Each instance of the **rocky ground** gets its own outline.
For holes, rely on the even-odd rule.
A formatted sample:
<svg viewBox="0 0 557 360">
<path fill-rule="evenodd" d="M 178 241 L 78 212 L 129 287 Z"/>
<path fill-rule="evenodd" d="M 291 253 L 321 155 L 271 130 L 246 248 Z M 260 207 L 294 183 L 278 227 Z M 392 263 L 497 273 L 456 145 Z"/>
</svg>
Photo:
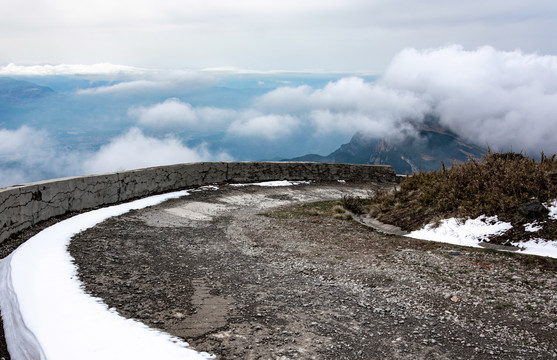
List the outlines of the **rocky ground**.
<svg viewBox="0 0 557 360">
<path fill-rule="evenodd" d="M 416 359 L 557 358 L 557 261 L 533 256 L 457 247 L 383 234 L 350 220 L 340 219 L 333 209 L 334 204 L 314 201 L 340 198 L 344 193 L 366 196 L 378 187 L 372 184 L 340 184 L 336 183 L 280 188 L 240 187 L 223 186 L 218 190 L 197 192 L 187 197 L 111 219 L 75 237 L 69 247 L 86 290 L 127 316 L 186 339 L 195 349 L 216 354 L 218 359 L 370 359 L 383 358 Z"/>
</svg>

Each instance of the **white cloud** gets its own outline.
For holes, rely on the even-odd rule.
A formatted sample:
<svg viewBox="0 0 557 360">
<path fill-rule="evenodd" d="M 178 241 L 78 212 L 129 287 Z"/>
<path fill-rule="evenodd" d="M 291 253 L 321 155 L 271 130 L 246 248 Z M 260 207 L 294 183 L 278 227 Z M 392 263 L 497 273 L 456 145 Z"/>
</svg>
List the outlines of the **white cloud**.
<svg viewBox="0 0 557 360">
<path fill-rule="evenodd" d="M 132 94 L 150 92 L 172 91 L 184 89 L 189 89 L 203 87 L 211 85 L 217 80 L 214 77 L 205 73 L 192 71 L 164 71 L 150 70 L 136 76 L 132 74 L 127 74 L 131 80 L 123 81 L 115 84 L 78 90 L 76 94 L 83 95 L 93 95 Z M 120 78 L 124 78 L 121 74 Z"/>
<path fill-rule="evenodd" d="M 128 114 L 130 116 L 138 119 L 138 124 L 145 126 L 157 128 L 177 127 L 187 127 L 197 124 L 198 118 L 192 106 L 189 104 L 181 102 L 177 99 L 172 98 L 150 107 L 136 107 L 129 109 Z"/>
<path fill-rule="evenodd" d="M 555 137 L 557 130 L 557 57 L 526 53 L 519 51 L 499 51 L 492 47 L 482 47 L 468 51 L 459 45 L 424 50 L 406 49 L 393 58 L 386 72 L 374 83 L 355 77 L 348 77 L 330 83 L 318 90 L 309 86 L 281 87 L 255 99 L 251 108 L 235 110 L 196 106 L 171 98 L 156 105 L 130 108 L 128 114 L 143 129 L 169 131 L 190 129 L 220 131 L 228 135 L 218 140 L 247 148 L 251 138 L 259 138 L 263 141 L 280 140 L 296 142 L 305 138 L 315 142 L 338 135 L 345 137 L 361 130 L 378 137 L 394 135 L 402 130 L 408 131 L 404 121 L 411 119 L 419 121 L 427 113 L 437 114 L 443 124 L 480 145 L 488 144 L 495 148 L 524 150 L 533 155 L 543 150 L 547 153 L 557 152 Z M 173 137 L 160 139 L 147 136 L 137 129 L 113 140 L 96 154 L 86 158 L 82 153 L 70 158 L 59 152 L 47 133 L 23 127 L 17 130 L 0 130 L 0 162 L 18 165 L 0 168 L 3 177 L 17 183 L 22 179 L 36 179 L 39 174 L 66 175 L 84 173 L 83 167 L 76 166 L 75 156 L 87 159 L 88 171 L 101 172 L 163 163 L 189 161 L 197 159 L 220 159 L 227 156 L 209 152 L 206 147 L 189 148 Z M 113 94 L 132 91 L 132 88 L 175 89 L 195 82 L 197 73 L 150 72 L 138 76 L 130 75 L 134 80 L 117 84 L 110 88 L 93 90 Z M 131 158 L 128 167 L 125 157 Z M 173 154 L 181 154 L 177 160 Z M 103 162 L 111 166 L 105 168 Z"/>
<path fill-rule="evenodd" d="M 460 135 L 480 145 L 488 144 L 497 149 L 525 150 L 532 155 L 543 150 L 548 153 L 557 152 L 557 144 L 554 136 L 557 132 L 557 56 L 545 56 L 514 51 L 507 52 L 486 46 L 467 51 L 461 46 L 449 46 L 441 48 L 420 50 L 409 48 L 399 53 L 391 62 L 384 75 L 373 84 L 356 77 L 344 78 L 328 84 L 322 89 L 313 89 L 308 86 L 278 88 L 258 98 L 254 104 L 259 110 L 286 115 L 293 114 L 309 121 L 317 133 L 352 133 L 362 130 L 372 136 L 379 137 L 396 135 L 402 129 L 409 130 L 404 124 L 408 120 L 421 121 L 426 114 L 438 115 L 442 124 L 447 126 Z"/>
<path fill-rule="evenodd" d="M 20 65 L 11 63 L 5 66 L 0 66 L 0 75 L 5 76 L 53 76 L 57 75 L 66 76 L 94 76 L 98 75 L 119 76 L 135 76 L 147 73 L 151 70 L 122 65 L 118 65 L 107 63 L 102 63 L 90 65 L 80 64 L 37 65 Z"/>
<path fill-rule="evenodd" d="M 289 115 L 278 115 L 274 114 L 266 115 L 247 112 L 239 119 L 230 124 L 227 132 L 233 136 L 252 137 L 262 138 L 270 140 L 275 140 L 289 135 L 300 126 L 300 121 L 296 117 Z"/>
<path fill-rule="evenodd" d="M 191 148 L 185 145 L 179 140 L 171 136 L 161 139 L 144 135 L 140 129 L 133 128 L 124 134 L 111 140 L 96 152 L 91 153 L 69 152 L 55 143 L 47 132 L 24 126 L 16 130 L 0 129 L 0 187 L 67 176 L 73 176 L 96 173 L 102 173 L 181 163 L 205 161 L 227 161 L 232 160 L 231 156 L 224 152 L 211 152 L 206 144 L 201 145 Z"/>
<path fill-rule="evenodd" d="M 495 147 L 504 147 L 536 153 L 541 150 L 548 152 L 557 152 L 557 144 L 553 135 L 557 132 L 557 57 L 523 53 L 519 51 L 505 52 L 489 47 L 482 47 L 472 51 L 466 51 L 460 46 L 451 46 L 443 48 L 424 50 L 406 49 L 394 59 L 379 83 L 383 87 L 412 92 L 431 107 L 431 111 L 439 115 L 442 123 L 448 126 L 458 133 L 480 144 L 488 143 Z"/>
<path fill-rule="evenodd" d="M 179 99 L 171 98 L 163 102 L 149 107 L 134 107 L 128 110 L 128 115 L 133 118 L 137 119 L 138 125 L 149 128 L 166 130 L 190 128 L 219 128 L 223 126 L 235 116 L 236 112 L 232 110 L 223 109 L 211 107 L 194 107 L 187 103 L 181 102 Z"/>
<path fill-rule="evenodd" d="M 41 151 L 41 148 L 50 148 L 50 142 L 46 133 L 34 130 L 25 126 L 17 130 L 0 129 L 0 165 L 0 177 L 1 181 L 0 186 L 8 186 L 24 182 L 28 180 L 34 167 L 39 166 L 46 161 L 48 162 L 51 158 L 48 154 L 48 151 Z"/>
<path fill-rule="evenodd" d="M 372 117 L 361 112 L 333 112 L 329 110 L 315 110 L 310 113 L 309 118 L 318 135 L 323 135 L 331 133 L 339 133 L 352 135 L 358 132 L 362 132 L 367 135 L 374 138 L 385 137 L 395 138 L 404 135 L 412 134 L 416 132 L 407 122 L 397 121 L 384 114 L 388 117 Z"/>
<path fill-rule="evenodd" d="M 12 63 L 0 67 L 0 76 L 65 76 L 80 77 L 90 79 L 100 78 L 104 80 L 119 81 L 113 84 L 77 90 L 78 95 L 95 95 L 132 94 L 196 88 L 208 86 L 214 84 L 217 80 L 210 72 L 187 70 L 163 70 L 142 68 L 108 63 L 102 63 L 90 65 L 80 64 L 34 65 L 20 65 Z"/>
<path fill-rule="evenodd" d="M 179 140 L 171 136 L 162 139 L 146 136 L 138 128 L 132 128 L 125 134 L 119 137 L 112 139 L 108 144 L 101 147 L 99 151 L 94 154 L 84 161 L 83 168 L 85 173 L 102 173 L 157 166 L 191 162 L 231 160 L 231 157 L 225 153 L 212 154 L 204 144 L 195 148 L 190 148 L 186 146 Z"/>
<path fill-rule="evenodd" d="M 398 121 L 403 118 L 421 115 L 424 109 L 419 99 L 410 92 L 391 88 L 382 87 L 371 83 L 367 83 L 363 80 L 359 78 L 344 78 L 338 81 L 330 83 L 323 89 L 315 91 L 310 98 L 310 102 L 322 109 L 324 108 L 339 112 L 350 111 L 356 111 L 376 117 L 385 117 L 385 114 L 394 121 Z"/>
<path fill-rule="evenodd" d="M 290 70 L 278 69 L 266 70 L 250 69 L 238 68 L 230 66 L 220 66 L 218 67 L 202 68 L 200 71 L 220 76 L 235 75 L 304 75 L 309 73 L 314 74 L 333 75 L 338 73 L 334 71 L 327 71 L 318 69 L 304 70 Z M 281 81 L 285 83 L 289 83 L 291 81 Z"/>
<path fill-rule="evenodd" d="M 323 88 L 315 90 L 306 85 L 294 88 L 283 87 L 270 92 L 260 97 L 256 102 L 258 108 L 279 113 L 303 113 L 311 122 L 317 132 L 322 133 L 328 133 L 337 132 L 351 134 L 357 131 L 366 131 L 377 137 L 390 135 L 399 130 L 401 121 L 411 118 L 420 118 L 428 108 L 421 98 L 411 92 L 386 87 L 366 82 L 360 78 L 350 77 L 330 83 Z"/>
<path fill-rule="evenodd" d="M 16 130 L 0 129 L 0 186 L 8 186 L 26 182 L 39 180 L 67 175 L 67 169 L 76 169 L 79 163 L 77 154 L 65 153 L 59 153 L 54 142 L 46 131 L 37 130 L 27 126 L 23 126 Z"/>
<path fill-rule="evenodd" d="M 16 130 L 0 129 L 0 158 L 4 162 L 20 161 L 28 157 L 33 158 L 40 152 L 36 151 L 41 148 L 46 148 L 50 147 L 50 141 L 46 132 L 35 130 L 27 126 L 23 126 Z M 44 160 L 39 157 L 36 162 Z"/>
<path fill-rule="evenodd" d="M 309 99 L 314 91 L 308 84 L 296 87 L 280 87 L 256 99 L 255 103 L 258 108 L 263 110 L 270 111 L 280 112 L 284 111 L 288 112 L 292 112 L 308 110 L 311 106 Z"/>
<path fill-rule="evenodd" d="M 149 80 L 134 80 L 130 81 L 126 81 L 111 85 L 101 86 L 90 88 L 80 89 L 75 92 L 79 95 L 99 95 L 125 93 L 138 93 L 150 91 L 159 91 L 167 88 L 172 84 L 165 83 Z"/>
</svg>

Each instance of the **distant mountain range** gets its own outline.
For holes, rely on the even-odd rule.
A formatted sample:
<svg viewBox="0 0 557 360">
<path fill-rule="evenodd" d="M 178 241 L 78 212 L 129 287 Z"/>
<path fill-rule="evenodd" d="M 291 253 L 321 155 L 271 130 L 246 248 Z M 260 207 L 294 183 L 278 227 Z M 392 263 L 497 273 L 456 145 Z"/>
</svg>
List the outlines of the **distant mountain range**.
<svg viewBox="0 0 557 360">
<path fill-rule="evenodd" d="M 392 165 L 396 172 L 400 174 L 436 170 L 442 168 L 442 161 L 448 168 L 453 161 L 464 162 L 470 157 L 480 158 L 486 153 L 485 149 L 464 140 L 453 132 L 441 126 L 435 118 L 429 117 L 425 122 L 413 125 L 417 131 L 418 137 L 414 134 L 395 139 L 384 138 L 380 139 L 374 138 L 366 134 L 359 132 L 354 135 L 349 143 L 341 145 L 339 149 L 326 156 L 310 154 L 288 160 L 291 161 L 304 161 L 365 164 L 373 164 L 378 165 L 383 164 Z"/>
<path fill-rule="evenodd" d="M 13 79 L 5 77 L 0 77 L 0 103 L 13 104 L 28 100 L 33 100 L 54 94 L 54 90 L 48 87 L 38 85 L 31 82 Z"/>
</svg>

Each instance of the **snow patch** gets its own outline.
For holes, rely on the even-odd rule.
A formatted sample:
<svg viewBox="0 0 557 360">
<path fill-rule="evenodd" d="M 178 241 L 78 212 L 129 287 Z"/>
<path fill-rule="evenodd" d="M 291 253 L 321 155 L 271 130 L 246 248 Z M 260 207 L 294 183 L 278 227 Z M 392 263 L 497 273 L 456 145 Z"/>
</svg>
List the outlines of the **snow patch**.
<svg viewBox="0 0 557 360">
<path fill-rule="evenodd" d="M 524 224 L 525 231 L 530 232 L 537 232 L 542 229 L 543 229 L 543 225 L 540 224 L 536 221 L 535 221 L 531 223 Z"/>
<path fill-rule="evenodd" d="M 513 227 L 511 224 L 506 222 L 502 222 L 498 220 L 497 216 L 488 217 L 483 215 L 475 219 L 467 219 L 464 221 L 456 218 L 444 219 L 437 227 L 433 224 L 428 224 L 422 229 L 410 233 L 405 236 L 407 236 L 419 239 L 433 241 L 448 243 L 462 246 L 479 247 L 479 243 L 488 240 L 490 236 L 502 234 Z"/>
<path fill-rule="evenodd" d="M 552 201 L 545 204 L 544 205 L 548 208 L 549 212 L 548 217 L 553 220 L 557 220 L 557 199 L 552 200 Z"/>
<path fill-rule="evenodd" d="M 513 227 L 510 223 L 498 221 L 497 216 L 489 217 L 483 215 L 475 219 L 467 219 L 465 222 L 455 218 L 446 219 L 441 221 L 440 225 L 436 227 L 432 224 L 427 225 L 422 229 L 410 233 L 405 236 L 407 236 L 419 239 L 472 247 L 480 247 L 480 242 L 485 241 L 489 241 L 490 236 L 500 235 Z M 515 242 L 511 244 L 518 247 L 520 253 L 534 255 L 557 258 L 557 241 L 542 239 L 533 239 L 526 241 Z M 541 230 L 543 226 L 535 222 L 529 224 L 525 224 L 525 230 L 533 232 Z M 550 211 L 557 212 L 557 201 L 554 201 Z"/>
<path fill-rule="evenodd" d="M 281 181 L 271 181 L 255 183 L 237 184 L 229 184 L 230 186 L 235 187 L 255 186 L 268 187 L 295 186 L 293 185 L 309 184 L 312 182 L 310 181 L 293 181 L 283 180 Z"/>
<path fill-rule="evenodd" d="M 83 359 L 208 359 L 214 357 L 206 353 L 200 353 L 188 348 L 188 344 L 168 334 L 150 328 L 138 321 L 122 318 L 99 299 L 86 294 L 81 283 L 77 278 L 77 270 L 67 249 L 72 236 L 114 216 L 120 215 L 129 211 L 155 205 L 169 199 L 188 195 L 189 191 L 180 191 L 150 197 L 81 214 L 60 222 L 38 233 L 0 262 L 0 302 L 10 354 L 13 359 L 54 359 L 58 360 Z"/>
<path fill-rule="evenodd" d="M 532 240 L 518 242 L 512 244 L 521 248 L 521 253 L 548 257 L 557 258 L 557 242 L 553 241 L 547 241 L 543 239 L 530 239 Z"/>
</svg>

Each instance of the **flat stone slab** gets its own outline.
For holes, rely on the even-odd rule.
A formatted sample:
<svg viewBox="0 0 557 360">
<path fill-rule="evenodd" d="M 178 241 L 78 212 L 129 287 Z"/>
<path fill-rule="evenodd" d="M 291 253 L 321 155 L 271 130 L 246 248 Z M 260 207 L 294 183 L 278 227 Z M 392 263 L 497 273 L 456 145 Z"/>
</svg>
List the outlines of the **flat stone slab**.
<svg viewBox="0 0 557 360">
<path fill-rule="evenodd" d="M 381 222 L 375 218 L 369 217 L 368 215 L 362 216 L 353 215 L 354 219 L 361 223 L 374 229 L 378 231 L 386 234 L 403 236 L 409 233 L 405 231 L 398 227 L 393 225 L 387 224 Z"/>
</svg>

